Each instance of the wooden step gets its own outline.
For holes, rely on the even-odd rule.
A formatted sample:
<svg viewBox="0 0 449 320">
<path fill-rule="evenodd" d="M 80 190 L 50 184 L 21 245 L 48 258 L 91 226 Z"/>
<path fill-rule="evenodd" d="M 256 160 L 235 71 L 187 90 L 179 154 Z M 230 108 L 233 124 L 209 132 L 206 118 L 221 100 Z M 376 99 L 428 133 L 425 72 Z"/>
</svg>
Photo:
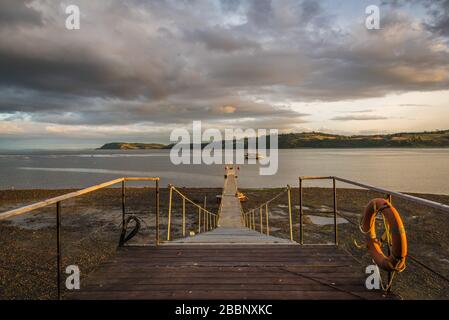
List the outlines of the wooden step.
<svg viewBox="0 0 449 320">
<path fill-rule="evenodd" d="M 217 229 L 191 237 L 185 238 L 164 243 L 164 245 L 195 244 L 226 244 L 230 245 L 243 244 L 264 245 L 271 244 L 295 244 L 288 240 L 262 234 L 254 230 L 250 230 L 245 228 L 227 228 L 219 227 Z"/>
</svg>

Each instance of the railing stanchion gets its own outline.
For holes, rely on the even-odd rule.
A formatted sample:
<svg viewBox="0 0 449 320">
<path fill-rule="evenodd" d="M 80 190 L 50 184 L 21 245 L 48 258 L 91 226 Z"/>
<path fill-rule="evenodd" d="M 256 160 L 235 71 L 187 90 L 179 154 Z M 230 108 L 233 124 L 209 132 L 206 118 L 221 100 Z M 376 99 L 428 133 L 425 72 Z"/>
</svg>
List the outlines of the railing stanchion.
<svg viewBox="0 0 449 320">
<path fill-rule="evenodd" d="M 253 230 L 256 230 L 255 217 L 255 210 L 253 210 L 252 213 L 252 220 Z"/>
<path fill-rule="evenodd" d="M 201 207 L 198 207 L 198 233 L 201 233 Z"/>
<path fill-rule="evenodd" d="M 159 234 L 160 236 L 160 198 L 159 181 L 157 180 L 155 181 L 156 195 L 156 223 L 155 221 L 156 227 L 156 245 L 159 245 L 160 241 Z"/>
<path fill-rule="evenodd" d="M 253 229 L 255 230 L 257 229 L 256 220 L 256 210 L 254 210 L 253 215 Z"/>
<path fill-rule="evenodd" d="M 173 189 L 171 185 L 169 185 L 169 200 L 168 217 L 167 235 L 167 241 L 170 241 L 171 222 L 172 201 Z"/>
<path fill-rule="evenodd" d="M 121 199 L 122 217 L 122 233 L 123 233 L 125 226 L 125 213 L 126 215 L 125 206 L 125 196 L 126 198 L 125 191 L 125 180 L 124 178 L 121 184 Z"/>
<path fill-rule="evenodd" d="M 390 239 L 388 239 L 389 236 L 387 235 L 387 253 L 389 257 L 391 253 L 390 244 Z M 387 283 L 391 283 L 392 274 L 389 270 L 387 273 Z M 392 204 L 392 195 L 388 193 L 386 197 L 389 203 Z M 387 291 L 388 293 L 391 289 L 391 286 L 389 286 Z"/>
<path fill-rule="evenodd" d="M 337 214 L 337 197 L 336 184 L 336 180 L 334 176 L 333 178 L 333 204 L 334 222 L 334 241 L 335 245 L 338 245 L 338 233 Z"/>
<path fill-rule="evenodd" d="M 269 229 L 269 217 L 268 204 L 266 204 L 265 207 L 266 224 L 266 234 L 268 235 L 270 234 Z"/>
<path fill-rule="evenodd" d="M 61 216 L 61 202 L 57 202 L 56 205 L 56 224 L 57 256 L 57 290 L 58 300 L 61 300 L 61 253 L 60 236 Z"/>
<path fill-rule="evenodd" d="M 263 214 L 262 212 L 263 210 L 261 206 L 259 209 L 259 215 L 260 229 L 260 233 L 263 233 L 263 223 L 262 214 Z"/>
<path fill-rule="evenodd" d="M 253 230 L 252 229 L 252 209 L 249 213 L 249 229 Z"/>
<path fill-rule="evenodd" d="M 304 242 L 302 241 L 304 240 L 303 233 L 303 194 L 302 182 L 303 182 L 302 178 L 299 178 L 299 221 L 299 241 L 302 246 Z"/>
<path fill-rule="evenodd" d="M 293 241 L 293 230 L 292 213 L 291 196 L 291 187 L 289 186 L 287 186 L 288 204 L 289 215 L 289 219 L 290 237 L 290 241 Z"/>
<path fill-rule="evenodd" d="M 186 198 L 182 197 L 182 234 L 184 238 L 186 235 L 186 204 L 185 199 Z"/>
<path fill-rule="evenodd" d="M 208 214 L 206 206 L 207 206 L 207 197 L 205 194 L 203 202 L 203 206 L 204 212 L 203 210 L 204 218 L 204 232 L 208 231 Z"/>
</svg>

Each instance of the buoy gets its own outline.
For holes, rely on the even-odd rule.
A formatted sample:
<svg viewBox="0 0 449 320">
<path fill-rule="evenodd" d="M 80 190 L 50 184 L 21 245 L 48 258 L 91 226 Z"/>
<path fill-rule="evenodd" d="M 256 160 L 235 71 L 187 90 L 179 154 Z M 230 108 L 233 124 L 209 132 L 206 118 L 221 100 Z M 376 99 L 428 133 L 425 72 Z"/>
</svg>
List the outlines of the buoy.
<svg viewBox="0 0 449 320">
<path fill-rule="evenodd" d="M 405 262 L 407 254 L 407 242 L 405 229 L 401 218 L 397 210 L 386 199 L 378 198 L 370 201 L 366 207 L 360 228 L 362 232 L 366 234 L 367 238 L 367 248 L 377 266 L 386 271 L 395 271 L 402 272 L 405 268 Z M 379 212 L 383 215 L 387 230 L 386 236 L 391 238 L 391 251 L 389 256 L 386 256 L 382 251 L 381 246 L 384 239 L 379 240 L 377 237 L 375 226 L 376 217 Z"/>
</svg>

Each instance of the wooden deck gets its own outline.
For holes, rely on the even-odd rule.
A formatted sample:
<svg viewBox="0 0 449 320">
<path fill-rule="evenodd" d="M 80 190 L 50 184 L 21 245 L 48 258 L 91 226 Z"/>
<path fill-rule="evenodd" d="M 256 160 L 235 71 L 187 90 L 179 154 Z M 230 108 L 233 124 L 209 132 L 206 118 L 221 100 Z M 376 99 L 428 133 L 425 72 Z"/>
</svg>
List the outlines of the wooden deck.
<svg viewBox="0 0 449 320">
<path fill-rule="evenodd" d="M 119 249 L 115 257 L 100 266 L 97 271 L 81 281 L 81 290 L 67 295 L 69 299 L 221 299 L 264 299 L 268 300 L 287 299 L 391 299 L 378 291 L 367 291 L 365 287 L 365 274 L 362 266 L 348 254 L 335 246 L 301 246 L 288 240 L 265 235 L 243 227 L 240 202 L 236 196 L 237 183 L 234 171 L 229 169 L 224 184 L 218 229 L 192 237 L 174 241 L 153 247 L 131 247 Z"/>
<path fill-rule="evenodd" d="M 391 297 L 383 297 L 381 292 L 368 292 L 364 286 L 364 273 L 361 266 L 352 258 L 344 252 L 334 247 L 300 247 L 296 245 L 268 245 L 262 246 L 244 245 L 224 246 L 172 245 L 168 246 L 120 249 L 115 258 L 101 265 L 99 269 L 82 282 L 81 290 L 67 297 L 76 299 L 239 299 L 386 299 Z"/>
</svg>

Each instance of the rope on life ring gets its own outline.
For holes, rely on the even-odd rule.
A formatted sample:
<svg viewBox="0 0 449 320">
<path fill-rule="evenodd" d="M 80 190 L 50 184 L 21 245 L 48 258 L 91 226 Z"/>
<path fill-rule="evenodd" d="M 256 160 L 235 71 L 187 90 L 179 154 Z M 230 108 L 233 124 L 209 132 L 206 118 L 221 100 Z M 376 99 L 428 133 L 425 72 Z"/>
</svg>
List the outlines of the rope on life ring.
<svg viewBox="0 0 449 320">
<path fill-rule="evenodd" d="M 388 272 L 392 273 L 390 280 L 386 287 L 382 286 L 385 291 L 389 290 L 395 275 L 405 270 L 406 266 L 407 248 L 407 241 L 405 229 L 401 218 L 398 212 L 395 208 L 387 199 L 377 198 L 370 201 L 368 205 L 366 206 L 362 220 L 359 226 L 360 230 L 366 237 L 366 246 L 376 266 Z M 381 212 L 383 221 L 386 230 L 380 238 L 377 237 L 375 225 L 376 219 Z M 388 256 L 384 254 L 381 247 L 384 242 L 388 247 Z M 356 246 L 360 247 L 356 242 Z"/>
</svg>

